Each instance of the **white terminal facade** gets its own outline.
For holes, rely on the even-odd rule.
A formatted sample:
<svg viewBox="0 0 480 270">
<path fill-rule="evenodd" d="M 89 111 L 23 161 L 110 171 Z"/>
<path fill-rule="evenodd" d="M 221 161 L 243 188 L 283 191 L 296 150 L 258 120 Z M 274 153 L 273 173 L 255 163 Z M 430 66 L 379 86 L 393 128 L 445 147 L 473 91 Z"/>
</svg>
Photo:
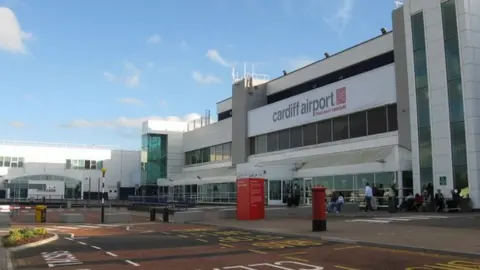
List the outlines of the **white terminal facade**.
<svg viewBox="0 0 480 270">
<path fill-rule="evenodd" d="M 165 151 L 166 168 L 156 184 L 154 175 L 142 183 L 146 185 L 160 185 L 160 193 L 178 196 L 196 196 L 199 201 L 218 202 L 235 202 L 235 182 L 238 177 L 252 176 L 265 178 L 266 196 L 269 204 L 282 204 L 286 185 L 297 184 L 303 189 L 303 202 L 308 202 L 308 189 L 322 185 L 333 190 L 342 191 L 347 197 L 360 195 L 366 182 L 386 186 L 396 185 L 402 189 L 420 193 L 423 186 L 430 183 L 449 197 L 451 189 L 468 187 L 475 208 L 480 208 L 480 119 L 480 82 L 480 0 L 439 0 L 407 1 L 392 12 L 393 32 L 384 31 L 379 36 L 321 60 L 273 80 L 260 80 L 253 74 L 236 81 L 232 88 L 232 97 L 217 104 L 218 122 L 205 123 L 198 128 L 184 132 L 176 131 L 173 140 L 162 129 L 162 124 L 154 121 L 145 122 L 144 136 L 165 134 L 166 147 L 174 152 Z"/>
<path fill-rule="evenodd" d="M 62 177 L 72 183 L 82 182 L 82 191 L 88 189 L 87 178 L 98 179 L 98 161 L 103 161 L 107 170 L 108 187 L 133 186 L 140 182 L 141 195 L 170 195 L 177 199 L 193 197 L 199 202 L 216 203 L 234 203 L 236 199 L 235 180 L 242 177 L 259 177 L 265 179 L 267 203 L 272 204 L 283 204 L 287 185 L 297 185 L 302 189 L 302 203 L 308 203 L 310 187 L 323 185 L 331 190 L 342 191 L 346 197 L 361 196 L 365 183 L 387 186 L 394 184 L 405 192 L 420 193 L 423 186 L 429 183 L 449 196 L 452 189 L 468 188 L 475 209 L 480 207 L 480 90 L 480 63 L 480 0 L 408 0 L 392 13 L 393 32 L 382 31 L 379 36 L 338 53 L 330 55 L 312 64 L 272 80 L 250 73 L 234 81 L 231 98 L 217 103 L 218 121 L 212 122 L 209 114 L 193 123 L 161 121 L 148 121 L 143 123 L 142 152 L 105 149 L 49 146 L 24 146 L 0 145 L 0 156 L 11 158 L 10 165 L 0 169 L 0 175 L 11 180 L 24 176 L 37 175 L 29 180 L 45 177 Z M 71 167 L 74 162 L 83 162 L 83 169 L 77 170 Z M 17 169 L 11 165 L 13 158 L 17 159 Z M 19 159 L 23 158 L 23 168 L 18 168 Z M 97 161 L 97 169 L 92 169 L 92 160 Z M 90 160 L 90 169 L 84 169 L 87 160 Z"/>
</svg>

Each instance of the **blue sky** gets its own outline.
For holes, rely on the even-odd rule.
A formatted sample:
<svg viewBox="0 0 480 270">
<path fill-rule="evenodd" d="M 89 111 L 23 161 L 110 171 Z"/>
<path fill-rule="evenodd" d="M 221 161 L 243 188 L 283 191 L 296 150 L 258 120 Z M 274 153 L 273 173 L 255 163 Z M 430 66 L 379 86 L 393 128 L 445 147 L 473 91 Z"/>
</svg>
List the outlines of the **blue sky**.
<svg viewBox="0 0 480 270">
<path fill-rule="evenodd" d="M 216 102 L 231 96 L 231 66 L 243 69 L 243 62 L 255 65 L 255 72 L 269 75 L 271 79 L 280 76 L 282 70 L 292 70 L 322 57 L 324 52 L 334 53 L 378 35 L 381 27 L 391 28 L 391 13 L 395 1 L 385 0 L 185 0 L 0 0 L 0 89 L 2 109 L 0 116 L 0 140 L 12 140 L 116 145 L 129 149 L 138 149 L 140 145 L 140 124 L 144 119 L 175 116 L 186 120 L 209 109 L 215 115 Z"/>
</svg>

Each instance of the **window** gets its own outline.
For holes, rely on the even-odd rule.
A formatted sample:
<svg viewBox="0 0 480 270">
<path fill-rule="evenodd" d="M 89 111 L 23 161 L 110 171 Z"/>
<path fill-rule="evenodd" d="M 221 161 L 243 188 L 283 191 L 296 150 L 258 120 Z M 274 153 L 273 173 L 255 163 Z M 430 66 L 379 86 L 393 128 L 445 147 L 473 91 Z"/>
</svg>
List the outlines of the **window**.
<svg viewBox="0 0 480 270">
<path fill-rule="evenodd" d="M 4 167 L 10 167 L 11 159 L 10 157 L 4 157 Z"/>
<path fill-rule="evenodd" d="M 19 167 L 24 167 L 24 158 L 23 157 L 19 157 L 18 166 Z M 1 164 L 0 166 L 1 168 Z"/>
<path fill-rule="evenodd" d="M 185 165 L 191 165 L 191 152 L 186 152 L 185 155 Z M 144 164 L 142 161 L 142 167 L 144 166 L 143 163 Z"/>
<path fill-rule="evenodd" d="M 426 88 L 423 88 L 417 89 L 416 93 L 417 109 L 417 123 L 418 127 L 426 127 L 430 126 L 430 114 L 429 101 L 428 88 L 424 87 Z"/>
<path fill-rule="evenodd" d="M 313 145 L 317 143 L 317 130 L 316 123 L 311 123 L 313 124 L 304 125 L 303 128 L 303 145 L 306 146 Z"/>
<path fill-rule="evenodd" d="M 222 145 L 218 145 L 216 146 L 215 147 L 215 157 L 216 159 L 214 160 L 218 161 L 223 160 L 223 150 Z"/>
<path fill-rule="evenodd" d="M 301 147 L 303 146 L 302 139 L 302 126 L 298 126 L 290 129 L 290 147 L 293 148 Z"/>
<path fill-rule="evenodd" d="M 249 140 L 249 154 L 252 155 L 256 154 L 256 145 L 255 140 L 256 142 L 256 137 L 250 137 Z"/>
<path fill-rule="evenodd" d="M 268 134 L 267 135 L 267 152 L 277 151 L 278 149 L 278 134 L 277 132 L 273 132 Z"/>
<path fill-rule="evenodd" d="M 424 35 L 425 37 L 424 30 L 423 13 L 421 12 L 411 16 L 412 36 L 413 50 L 415 51 L 416 50 L 425 48 L 425 40 Z"/>
<path fill-rule="evenodd" d="M 330 118 L 329 120 L 321 121 L 317 123 L 317 143 L 319 144 L 329 142 L 333 141 L 332 140 L 332 121 Z"/>
<path fill-rule="evenodd" d="M 452 154 L 452 158 L 453 164 L 454 166 L 463 165 L 467 165 L 466 147 L 465 128 L 464 122 L 457 122 L 455 123 L 451 123 L 450 127 L 451 127 Z"/>
<path fill-rule="evenodd" d="M 415 80 L 415 84 L 417 89 L 419 88 L 426 87 L 428 83 L 427 66 L 427 61 L 425 48 L 414 52 L 414 66 Z"/>
<path fill-rule="evenodd" d="M 258 154 L 262 153 L 266 153 L 267 151 L 267 135 L 261 135 L 256 137 L 256 153 Z"/>
<path fill-rule="evenodd" d="M 367 111 L 368 127 L 367 132 L 368 130 L 368 135 L 383 133 L 387 131 L 387 122 L 386 111 L 386 107 L 381 107 L 373 109 Z"/>
<path fill-rule="evenodd" d="M 451 38 L 447 40 L 446 40 L 444 45 L 445 49 L 445 56 L 446 66 L 447 76 L 447 80 L 450 80 L 458 78 L 461 76 L 460 61 L 459 57 L 460 57 L 459 53 L 458 40 L 457 38 Z"/>
<path fill-rule="evenodd" d="M 348 117 L 349 116 L 341 116 L 343 117 L 339 117 L 332 120 L 333 124 L 333 139 L 334 141 L 348 139 L 349 137 Z"/>
<path fill-rule="evenodd" d="M 398 130 L 398 126 L 397 109 L 397 104 L 390 104 L 392 105 L 388 105 L 387 108 L 388 131 L 394 131 Z"/>
<path fill-rule="evenodd" d="M 217 160 L 216 159 L 215 152 L 215 146 L 211 146 L 213 147 L 209 147 L 210 151 L 209 149 L 210 153 L 210 159 L 208 160 L 213 161 Z"/>
<path fill-rule="evenodd" d="M 206 148 L 201 149 L 202 161 L 204 162 L 208 162 L 212 161 L 210 159 L 210 147 L 206 147 Z"/>
<path fill-rule="evenodd" d="M 18 158 L 16 157 L 11 157 L 11 162 L 10 167 L 14 168 L 18 167 Z"/>
<path fill-rule="evenodd" d="M 448 82 L 448 90 L 449 106 L 450 118 L 450 122 L 457 122 L 464 121 L 464 113 L 463 98 L 462 89 L 461 78 L 457 78 L 459 79 L 452 80 Z"/>
<path fill-rule="evenodd" d="M 4 162 L 3 164 L 4 160 L 4 157 L 2 156 L 0 156 L 0 167 L 4 167 Z"/>
<path fill-rule="evenodd" d="M 280 150 L 289 149 L 290 147 L 290 131 L 291 130 L 287 129 L 278 132 L 278 143 L 279 147 L 278 150 Z"/>
<path fill-rule="evenodd" d="M 95 160 L 91 160 L 90 163 L 90 169 L 96 170 L 97 168 L 97 162 Z"/>
<path fill-rule="evenodd" d="M 421 127 L 423 128 L 418 128 L 419 146 L 419 150 L 420 168 L 423 168 L 432 167 L 432 153 L 431 134 L 430 127 Z"/>
<path fill-rule="evenodd" d="M 450 0 L 441 4 L 443 27 L 444 38 L 445 40 L 453 37 L 457 37 L 458 35 L 457 31 L 457 27 L 455 2 L 454 0 Z"/>
<path fill-rule="evenodd" d="M 84 169 L 90 169 L 90 160 L 85 160 L 84 167 Z"/>
<path fill-rule="evenodd" d="M 367 135 L 367 116 L 365 111 L 361 112 L 359 112 L 349 116 L 350 134 L 350 138 L 355 138 L 365 136 Z"/>
<path fill-rule="evenodd" d="M 223 160 L 229 160 L 231 157 L 231 143 L 226 143 L 222 145 L 223 149 Z"/>
<path fill-rule="evenodd" d="M 202 162 L 202 158 L 200 150 L 196 150 L 192 152 L 194 153 L 193 154 L 195 158 L 194 157 L 195 162 L 193 164 L 203 163 Z"/>
<path fill-rule="evenodd" d="M 454 166 L 453 171 L 453 175 L 454 179 L 453 180 L 454 188 L 460 190 L 464 188 L 468 187 L 468 167 L 466 166 Z"/>
</svg>

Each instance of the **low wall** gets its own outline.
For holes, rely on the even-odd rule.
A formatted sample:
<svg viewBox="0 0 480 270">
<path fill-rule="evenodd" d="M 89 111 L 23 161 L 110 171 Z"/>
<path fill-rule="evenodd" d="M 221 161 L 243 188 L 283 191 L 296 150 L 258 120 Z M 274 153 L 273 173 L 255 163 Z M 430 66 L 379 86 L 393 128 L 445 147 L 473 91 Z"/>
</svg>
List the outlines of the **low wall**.
<svg viewBox="0 0 480 270">
<path fill-rule="evenodd" d="M 132 216 L 128 213 L 116 212 L 118 213 L 105 213 L 104 219 L 105 221 L 105 223 L 127 223 L 132 221 Z"/>
<path fill-rule="evenodd" d="M 83 223 L 85 222 L 85 218 L 84 214 L 80 213 L 61 213 L 60 216 L 60 221 L 63 223 Z"/>
<path fill-rule="evenodd" d="M 10 227 L 11 220 L 10 217 L 10 213 L 0 213 L 0 227 Z"/>
</svg>

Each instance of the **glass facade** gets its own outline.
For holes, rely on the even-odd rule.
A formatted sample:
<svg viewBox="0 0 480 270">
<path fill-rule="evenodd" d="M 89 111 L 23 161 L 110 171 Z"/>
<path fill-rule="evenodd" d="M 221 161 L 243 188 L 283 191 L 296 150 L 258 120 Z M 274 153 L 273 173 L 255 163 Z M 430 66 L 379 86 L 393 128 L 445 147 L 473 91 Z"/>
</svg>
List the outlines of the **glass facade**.
<svg viewBox="0 0 480 270">
<path fill-rule="evenodd" d="M 424 18 L 423 13 L 421 12 L 411 16 L 412 40 L 414 59 L 415 93 L 416 91 L 417 124 L 418 132 L 419 157 L 420 175 L 420 183 L 421 187 L 429 183 L 433 183 L 432 152 L 431 134 L 430 113 L 430 107 L 428 85 L 428 74 L 425 39 Z"/>
<path fill-rule="evenodd" d="M 447 78 L 447 86 L 450 124 L 452 156 L 453 176 L 453 187 L 459 189 L 468 187 L 468 175 L 467 164 L 464 110 L 462 84 L 461 79 L 460 56 L 458 38 L 457 20 L 455 2 L 454 0 L 449 0 L 441 4 L 441 8 L 443 28 L 443 32 L 445 55 L 445 59 Z"/>
<path fill-rule="evenodd" d="M 157 179 L 165 179 L 167 176 L 167 135 L 157 134 L 146 134 L 142 136 L 141 160 L 142 164 L 141 177 L 141 186 L 157 186 Z"/>
<path fill-rule="evenodd" d="M 291 128 L 249 138 L 250 142 L 250 155 L 271 152 L 336 141 L 383 133 L 398 130 L 397 115 L 397 107 L 395 103 L 389 105 L 358 112 L 351 114 Z"/>
<path fill-rule="evenodd" d="M 80 199 L 82 191 L 81 186 L 81 181 L 70 177 L 55 175 L 31 175 L 19 177 L 10 180 L 6 187 L 10 189 L 9 198 L 14 199 L 40 199 L 44 196 L 38 197 L 33 197 L 27 193 L 29 189 L 36 189 L 40 188 L 46 184 L 43 184 L 37 184 L 29 183 L 29 181 L 45 181 L 45 183 L 49 181 L 63 181 L 65 184 L 65 191 L 64 195 L 57 195 L 45 196 L 49 199 Z"/>
<path fill-rule="evenodd" d="M 185 165 L 190 165 L 216 161 L 231 160 L 231 142 L 222 144 L 203 148 L 191 151 L 185 153 Z"/>
</svg>

